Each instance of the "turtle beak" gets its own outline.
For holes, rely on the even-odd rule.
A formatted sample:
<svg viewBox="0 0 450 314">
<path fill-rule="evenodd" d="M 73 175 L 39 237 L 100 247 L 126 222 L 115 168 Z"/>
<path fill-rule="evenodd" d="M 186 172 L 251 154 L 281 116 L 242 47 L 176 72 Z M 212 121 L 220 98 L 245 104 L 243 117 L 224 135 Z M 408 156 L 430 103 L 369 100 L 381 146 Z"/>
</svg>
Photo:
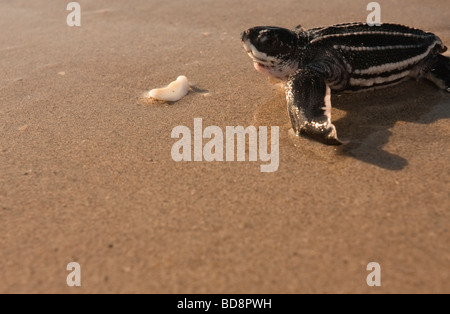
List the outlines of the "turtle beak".
<svg viewBox="0 0 450 314">
<path fill-rule="evenodd" d="M 250 39 L 249 34 L 250 36 L 250 30 L 245 30 L 241 35 L 241 40 L 244 47 L 247 53 L 251 53 L 253 51 L 251 51 L 249 43 L 250 43 Z"/>
<path fill-rule="evenodd" d="M 249 29 L 245 31 L 241 34 L 241 37 L 242 41 L 245 41 L 249 39 L 250 30 Z"/>
<path fill-rule="evenodd" d="M 245 31 L 241 34 L 241 38 L 242 42 L 250 42 L 250 36 L 251 30 L 249 29 Z"/>
</svg>

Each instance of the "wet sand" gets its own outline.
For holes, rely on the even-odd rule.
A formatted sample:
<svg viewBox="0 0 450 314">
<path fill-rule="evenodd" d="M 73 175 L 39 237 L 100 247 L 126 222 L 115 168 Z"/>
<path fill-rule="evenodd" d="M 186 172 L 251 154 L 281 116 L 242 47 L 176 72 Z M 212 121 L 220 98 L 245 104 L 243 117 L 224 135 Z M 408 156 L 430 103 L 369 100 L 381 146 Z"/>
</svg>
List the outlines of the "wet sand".
<svg viewBox="0 0 450 314">
<path fill-rule="evenodd" d="M 81 28 L 66 26 L 66 1 L 15 2 L 0 0 L 0 133 L 0 293 L 365 293 L 450 293 L 450 135 L 450 97 L 426 82 L 412 82 L 390 89 L 366 94 L 333 96 L 333 118 L 342 138 L 351 142 L 342 148 L 330 147 L 290 136 L 283 92 L 254 70 L 251 62 L 240 44 L 240 32 L 255 25 L 276 25 L 290 28 L 300 24 L 307 28 L 352 21 L 365 21 L 368 13 L 362 1 L 238 1 L 234 0 L 150 1 L 80 1 L 82 12 Z M 204 126 L 280 126 L 280 167 L 276 173 L 259 173 L 260 162 L 173 162 L 171 129 L 182 124 L 192 129 L 194 118 L 202 118 Z M 383 22 L 402 23 L 434 32 L 450 46 L 450 2 L 414 0 L 401 2 L 381 1 Z M 141 98 L 146 91 L 173 81 L 179 75 L 186 75 L 194 85 L 210 94 L 192 93 L 175 104 L 152 104 Z M 82 288 L 71 288 L 66 286 L 66 264 L 77 261 L 82 267 Z M 366 265 L 374 261 L 382 266 L 382 288 L 368 288 Z"/>
</svg>

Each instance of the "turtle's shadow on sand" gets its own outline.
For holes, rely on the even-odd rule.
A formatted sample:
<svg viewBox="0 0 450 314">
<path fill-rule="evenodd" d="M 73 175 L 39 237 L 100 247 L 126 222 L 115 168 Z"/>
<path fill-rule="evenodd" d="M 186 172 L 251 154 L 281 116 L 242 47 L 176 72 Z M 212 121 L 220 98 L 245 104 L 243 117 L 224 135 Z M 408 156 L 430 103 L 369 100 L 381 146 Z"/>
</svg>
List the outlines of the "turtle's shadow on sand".
<svg viewBox="0 0 450 314">
<path fill-rule="evenodd" d="M 402 170 L 408 165 L 408 161 L 402 157 L 383 150 L 383 146 L 387 144 L 392 133 L 390 129 L 394 127 L 396 123 L 400 121 L 424 124 L 429 124 L 441 119 L 450 119 L 450 97 L 444 92 L 438 91 L 435 87 L 423 82 L 418 83 L 412 81 L 396 87 L 366 93 L 334 95 L 332 99 L 333 107 L 345 111 L 346 115 L 342 118 L 336 117 L 334 123 L 338 131 L 339 137 L 344 140 L 349 140 L 349 143 L 339 148 L 339 153 L 385 169 L 396 171 Z"/>
</svg>

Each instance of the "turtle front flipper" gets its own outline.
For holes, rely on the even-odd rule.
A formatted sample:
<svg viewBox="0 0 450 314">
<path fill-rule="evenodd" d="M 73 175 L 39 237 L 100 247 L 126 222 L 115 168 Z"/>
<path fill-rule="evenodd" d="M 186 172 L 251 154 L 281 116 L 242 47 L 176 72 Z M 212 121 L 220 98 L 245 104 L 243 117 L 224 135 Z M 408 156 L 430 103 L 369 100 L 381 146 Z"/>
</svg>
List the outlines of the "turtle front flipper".
<svg viewBox="0 0 450 314">
<path fill-rule="evenodd" d="M 293 128 L 297 135 L 301 134 L 320 142 L 330 145 L 340 145 L 344 143 L 338 139 L 335 126 L 331 123 L 331 91 L 325 82 L 325 71 L 314 67 L 309 67 L 297 71 L 290 77 L 286 84 L 286 95 L 289 114 Z"/>
<path fill-rule="evenodd" d="M 442 55 L 437 55 L 431 62 L 430 67 L 430 71 L 424 76 L 431 81 L 440 88 L 450 93 L 450 58 Z"/>
</svg>

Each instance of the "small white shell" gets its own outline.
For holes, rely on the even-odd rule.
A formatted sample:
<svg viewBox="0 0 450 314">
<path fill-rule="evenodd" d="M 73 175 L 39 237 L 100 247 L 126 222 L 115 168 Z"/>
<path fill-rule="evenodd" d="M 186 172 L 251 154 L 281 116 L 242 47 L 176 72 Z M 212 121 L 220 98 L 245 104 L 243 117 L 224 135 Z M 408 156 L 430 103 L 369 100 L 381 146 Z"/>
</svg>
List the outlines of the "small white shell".
<svg viewBox="0 0 450 314">
<path fill-rule="evenodd" d="M 149 97 L 159 100 L 173 102 L 177 101 L 181 99 L 187 95 L 189 91 L 189 84 L 188 79 L 184 76 L 179 76 L 176 81 L 170 83 L 167 87 L 156 89 L 154 89 L 149 92 Z"/>
</svg>

